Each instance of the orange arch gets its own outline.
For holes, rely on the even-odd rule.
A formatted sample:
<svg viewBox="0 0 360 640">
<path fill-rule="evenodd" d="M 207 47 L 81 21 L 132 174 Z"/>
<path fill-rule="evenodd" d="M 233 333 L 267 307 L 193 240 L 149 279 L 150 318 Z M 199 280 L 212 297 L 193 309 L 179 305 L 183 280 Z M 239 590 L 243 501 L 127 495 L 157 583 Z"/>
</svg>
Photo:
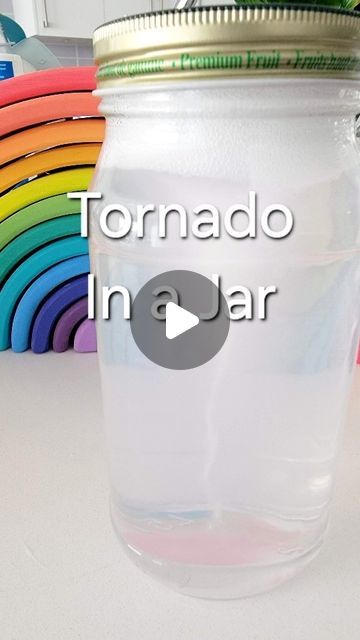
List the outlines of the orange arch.
<svg viewBox="0 0 360 640">
<path fill-rule="evenodd" d="M 43 151 L 50 148 L 77 143 L 100 143 L 103 141 L 105 129 L 105 123 L 103 119 L 99 118 L 82 118 L 57 122 L 47 123 L 24 130 L 4 138 L 1 142 L 0 147 L 0 163 L 4 164 L 31 153 Z"/>
<path fill-rule="evenodd" d="M 4 107 L 0 111 L 0 136 L 6 135 L 12 132 L 45 122 L 54 121 L 69 118 L 84 116 L 88 116 L 99 117 L 98 106 L 99 100 L 90 93 L 64 93 L 30 99 L 25 104 L 21 102 Z"/>
<path fill-rule="evenodd" d="M 76 144 L 49 150 L 34 154 L 16 161 L 8 165 L 0 170 L 0 192 L 5 191 L 25 180 L 29 178 L 47 173 L 55 170 L 61 168 L 76 166 L 94 166 L 97 161 L 101 146 L 100 144 Z"/>
</svg>

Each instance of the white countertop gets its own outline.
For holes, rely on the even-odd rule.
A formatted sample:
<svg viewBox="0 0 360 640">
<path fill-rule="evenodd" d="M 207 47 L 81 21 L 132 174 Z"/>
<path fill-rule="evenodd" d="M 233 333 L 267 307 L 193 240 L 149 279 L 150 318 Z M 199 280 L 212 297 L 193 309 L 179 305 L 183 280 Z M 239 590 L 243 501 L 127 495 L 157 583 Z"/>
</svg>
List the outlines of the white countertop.
<svg viewBox="0 0 360 640">
<path fill-rule="evenodd" d="M 101 420 L 100 392 L 96 356 L 73 354 L 35 356 L 30 353 L 19 355 L 9 352 L 0 354 L 0 497 L 0 639 L 7 640 L 356 640 L 360 635 L 360 366 L 357 372 L 342 454 L 340 460 L 330 531 L 322 553 L 299 577 L 270 593 L 250 599 L 226 602 L 198 600 L 176 594 L 141 573 L 124 555 L 112 532 L 108 512 L 108 484 Z"/>
</svg>

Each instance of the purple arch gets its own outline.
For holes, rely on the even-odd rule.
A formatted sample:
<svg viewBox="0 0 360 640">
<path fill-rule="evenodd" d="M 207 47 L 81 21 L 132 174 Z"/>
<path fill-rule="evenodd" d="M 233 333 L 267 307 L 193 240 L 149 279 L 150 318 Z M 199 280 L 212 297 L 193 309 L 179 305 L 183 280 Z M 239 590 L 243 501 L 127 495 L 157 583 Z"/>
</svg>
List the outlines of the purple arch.
<svg viewBox="0 0 360 640">
<path fill-rule="evenodd" d="M 77 302 L 67 309 L 59 319 L 54 330 L 53 343 L 54 352 L 61 353 L 69 349 L 71 336 L 73 331 L 79 323 L 87 317 L 88 309 L 88 299 L 85 297 Z"/>
<path fill-rule="evenodd" d="M 81 324 L 77 330 L 75 335 L 74 342 L 74 348 L 76 352 L 83 353 L 89 353 L 97 351 L 97 341 L 95 324 L 94 320 L 85 319 Z"/>
</svg>

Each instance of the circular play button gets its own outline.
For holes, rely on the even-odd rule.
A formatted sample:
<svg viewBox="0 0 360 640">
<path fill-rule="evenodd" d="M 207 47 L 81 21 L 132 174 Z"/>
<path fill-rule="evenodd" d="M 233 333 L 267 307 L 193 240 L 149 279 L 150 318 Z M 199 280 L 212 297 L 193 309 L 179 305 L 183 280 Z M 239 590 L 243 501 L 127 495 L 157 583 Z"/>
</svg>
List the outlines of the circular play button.
<svg viewBox="0 0 360 640">
<path fill-rule="evenodd" d="M 230 322 L 227 303 L 219 288 L 209 279 L 195 272 L 183 270 L 168 271 L 153 278 L 144 285 L 135 298 L 132 308 L 131 328 L 133 337 L 138 347 L 147 358 L 162 367 L 178 370 L 190 369 L 201 366 L 213 358 L 222 347 L 228 335 Z"/>
</svg>

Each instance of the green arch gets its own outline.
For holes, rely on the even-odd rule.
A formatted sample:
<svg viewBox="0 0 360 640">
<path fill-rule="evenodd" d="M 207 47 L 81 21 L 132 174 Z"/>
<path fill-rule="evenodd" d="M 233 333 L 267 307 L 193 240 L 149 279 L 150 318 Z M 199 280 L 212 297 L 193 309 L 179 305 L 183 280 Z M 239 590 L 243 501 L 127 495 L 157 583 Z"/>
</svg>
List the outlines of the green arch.
<svg viewBox="0 0 360 640">
<path fill-rule="evenodd" d="M 68 199 L 66 194 L 61 194 L 41 200 L 18 211 L 0 223 L 0 251 L 10 242 L 15 238 L 29 229 L 41 223 L 54 218 L 76 214 L 80 214 L 80 206 L 79 201 Z"/>
</svg>

